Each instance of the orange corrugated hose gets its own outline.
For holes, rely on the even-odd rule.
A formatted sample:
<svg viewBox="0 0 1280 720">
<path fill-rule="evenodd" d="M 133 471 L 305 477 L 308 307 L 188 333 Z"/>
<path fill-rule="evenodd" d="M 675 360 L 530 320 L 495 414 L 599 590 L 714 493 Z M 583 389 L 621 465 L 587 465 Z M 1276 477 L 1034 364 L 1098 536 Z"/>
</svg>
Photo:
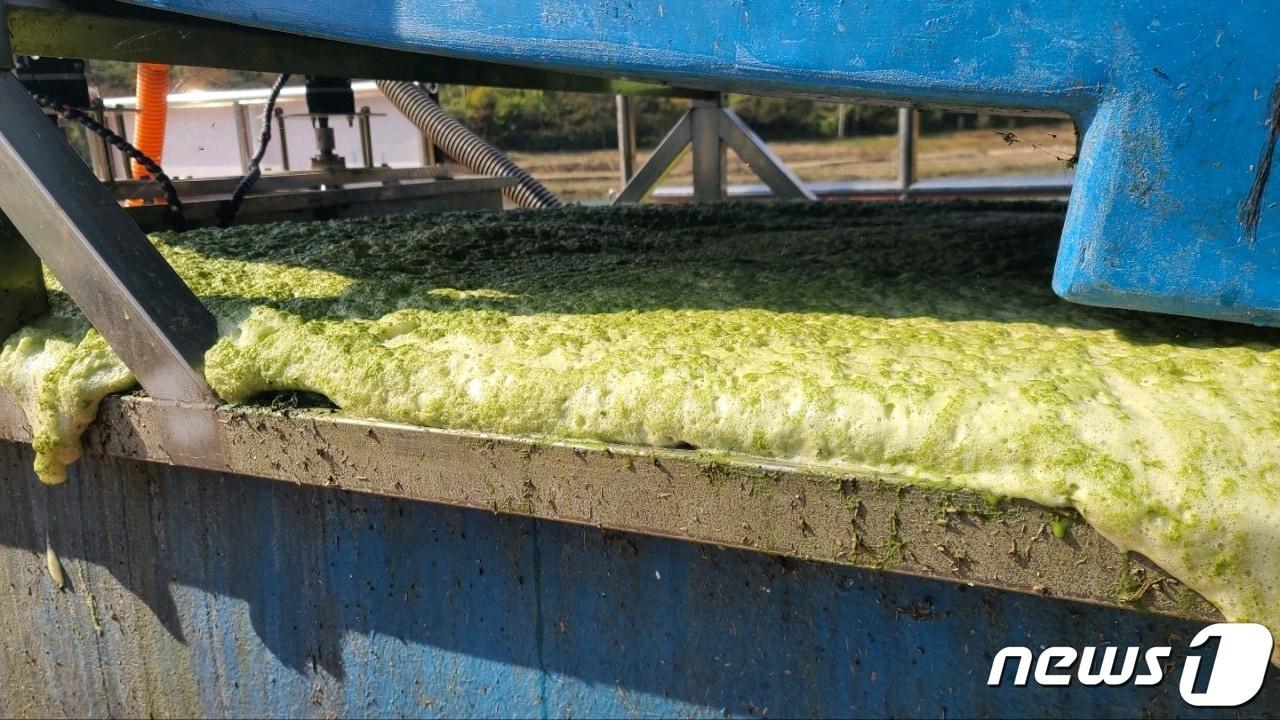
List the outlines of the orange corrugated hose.
<svg viewBox="0 0 1280 720">
<path fill-rule="evenodd" d="M 169 66 L 164 64 L 139 63 L 137 67 L 137 97 L 138 101 L 134 145 L 139 151 L 148 156 L 158 165 L 162 163 L 167 115 L 167 98 L 169 86 Z M 135 161 L 132 165 L 132 176 L 137 179 L 151 178 L 150 173 Z"/>
</svg>

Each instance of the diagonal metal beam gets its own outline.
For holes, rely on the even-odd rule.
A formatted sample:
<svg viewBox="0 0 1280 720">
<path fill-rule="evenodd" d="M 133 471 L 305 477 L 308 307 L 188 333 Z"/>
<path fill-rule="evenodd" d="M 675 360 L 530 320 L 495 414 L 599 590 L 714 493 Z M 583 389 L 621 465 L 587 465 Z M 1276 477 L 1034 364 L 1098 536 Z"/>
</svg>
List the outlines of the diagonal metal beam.
<svg viewBox="0 0 1280 720">
<path fill-rule="evenodd" d="M 659 144 L 646 162 L 614 200 L 613 204 L 642 202 L 691 145 L 694 153 L 693 176 L 695 202 L 723 200 L 727 191 L 725 149 L 730 147 L 763 180 L 777 198 L 817 200 L 816 196 L 736 113 L 724 107 L 718 97 L 714 99 L 693 99 L 693 106 Z"/>
<path fill-rule="evenodd" d="M 203 354 L 217 338 L 215 320 L 157 251 L 32 100 L 12 73 L 0 72 L 0 210 L 56 276 L 68 294 L 154 398 L 190 403 L 215 402 L 202 376 Z"/>
<path fill-rule="evenodd" d="M 692 112 L 686 112 L 662 140 L 650 156 L 613 201 L 615 205 L 641 202 L 684 153 L 692 142 Z"/>
<path fill-rule="evenodd" d="M 720 136 L 723 143 L 732 149 L 772 191 L 777 198 L 816 200 L 816 196 L 745 122 L 732 110 L 725 108 L 720 112 Z"/>
</svg>

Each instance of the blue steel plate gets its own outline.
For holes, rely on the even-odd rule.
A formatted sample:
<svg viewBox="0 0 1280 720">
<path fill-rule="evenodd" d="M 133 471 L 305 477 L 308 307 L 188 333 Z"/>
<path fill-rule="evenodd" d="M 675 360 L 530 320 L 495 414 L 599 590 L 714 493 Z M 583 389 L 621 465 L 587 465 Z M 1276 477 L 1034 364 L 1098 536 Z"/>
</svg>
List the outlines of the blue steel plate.
<svg viewBox="0 0 1280 720">
<path fill-rule="evenodd" d="M 1054 280 L 1055 291 L 1076 302 L 1280 325 L 1280 211 L 1268 186 L 1280 117 L 1280 5 L 1263 0 L 1217 3 L 1200 0 L 1131 1 L 1099 0 L 736 0 L 644 0 L 596 2 L 557 0 L 474 0 L 465 3 L 410 0 L 130 0 L 143 5 L 239 23 L 352 42 L 492 61 L 746 91 L 790 92 L 961 106 L 1018 107 L 1060 111 L 1070 114 L 1084 133 L 1076 180 Z"/>
</svg>

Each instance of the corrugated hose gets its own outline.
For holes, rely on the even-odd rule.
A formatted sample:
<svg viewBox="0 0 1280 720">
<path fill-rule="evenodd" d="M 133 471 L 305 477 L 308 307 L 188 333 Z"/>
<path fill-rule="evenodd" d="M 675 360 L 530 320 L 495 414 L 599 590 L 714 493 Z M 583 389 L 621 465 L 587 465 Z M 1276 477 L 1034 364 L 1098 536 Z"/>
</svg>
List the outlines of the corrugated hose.
<svg viewBox="0 0 1280 720">
<path fill-rule="evenodd" d="M 563 204 L 555 195 L 500 151 L 493 147 L 446 112 L 420 87 L 410 82 L 378 80 L 377 86 L 393 105 L 421 130 L 430 140 L 467 169 L 480 174 L 502 176 L 516 178 L 516 184 L 503 190 L 503 195 L 519 206 L 526 208 L 548 208 L 559 207 Z"/>
</svg>

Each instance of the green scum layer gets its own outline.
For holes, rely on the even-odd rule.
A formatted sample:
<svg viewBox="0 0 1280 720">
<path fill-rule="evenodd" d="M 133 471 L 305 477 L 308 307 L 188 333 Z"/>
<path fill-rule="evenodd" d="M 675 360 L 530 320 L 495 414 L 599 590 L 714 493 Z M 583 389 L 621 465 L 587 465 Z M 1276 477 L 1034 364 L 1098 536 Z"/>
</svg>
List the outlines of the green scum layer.
<svg viewBox="0 0 1280 720">
<path fill-rule="evenodd" d="M 221 339 L 207 354 L 205 373 L 216 393 L 233 403 L 270 391 L 300 390 L 324 394 L 346 413 L 386 421 L 518 435 L 700 448 L 785 459 L 836 470 L 875 471 L 907 481 L 945 483 L 1075 509 L 1121 548 L 1140 551 L 1218 605 L 1227 617 L 1280 625 L 1280 332 L 1072 305 L 1053 296 L 1049 280 L 1062 217 L 1058 208 L 1036 205 L 865 206 L 848 204 L 765 204 L 385 218 L 317 224 L 284 224 L 156 236 L 155 244 L 220 319 Z M 8 338 L 0 355 L 0 384 L 18 397 L 33 427 L 41 479 L 60 482 L 102 397 L 135 386 L 132 376 L 60 292 L 50 315 Z"/>
</svg>

